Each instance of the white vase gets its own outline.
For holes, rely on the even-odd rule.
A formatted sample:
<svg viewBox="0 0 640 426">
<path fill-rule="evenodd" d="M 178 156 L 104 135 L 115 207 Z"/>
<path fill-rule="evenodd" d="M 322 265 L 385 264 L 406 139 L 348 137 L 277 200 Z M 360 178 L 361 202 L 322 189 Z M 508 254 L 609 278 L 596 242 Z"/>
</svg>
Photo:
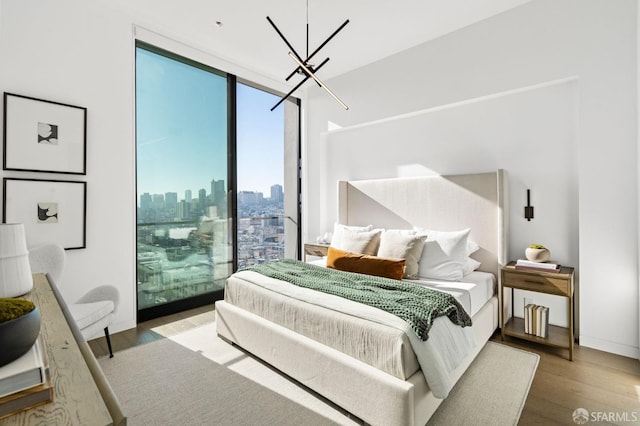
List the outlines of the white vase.
<svg viewBox="0 0 640 426">
<path fill-rule="evenodd" d="M 29 292 L 33 287 L 33 280 L 28 255 L 24 224 L 0 224 L 0 297 L 7 298 L 15 297 L 23 295 Z"/>
<path fill-rule="evenodd" d="M 527 247 L 525 251 L 525 256 L 529 261 L 536 262 L 540 263 L 549 261 L 550 257 L 550 251 L 547 249 L 540 249 Z"/>
</svg>

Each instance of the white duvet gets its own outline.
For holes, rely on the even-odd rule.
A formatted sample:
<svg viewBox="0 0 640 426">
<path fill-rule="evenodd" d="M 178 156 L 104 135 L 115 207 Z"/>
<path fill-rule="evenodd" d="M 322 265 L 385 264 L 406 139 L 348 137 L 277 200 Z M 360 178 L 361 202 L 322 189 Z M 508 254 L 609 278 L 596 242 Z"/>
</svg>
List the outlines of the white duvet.
<svg viewBox="0 0 640 426">
<path fill-rule="evenodd" d="M 427 341 L 421 341 L 406 322 L 392 314 L 386 312 L 382 310 L 336 296 L 297 286 L 284 281 L 274 279 L 252 271 L 240 271 L 235 274 L 238 278 L 286 296 L 322 307 L 354 316 L 400 330 L 406 334 L 412 346 L 421 369 L 430 388 L 435 396 L 439 398 L 446 398 L 453 385 L 450 374 L 472 350 L 476 344 L 474 334 L 471 327 L 462 327 L 455 325 L 445 316 L 437 318 L 434 322 Z"/>
</svg>

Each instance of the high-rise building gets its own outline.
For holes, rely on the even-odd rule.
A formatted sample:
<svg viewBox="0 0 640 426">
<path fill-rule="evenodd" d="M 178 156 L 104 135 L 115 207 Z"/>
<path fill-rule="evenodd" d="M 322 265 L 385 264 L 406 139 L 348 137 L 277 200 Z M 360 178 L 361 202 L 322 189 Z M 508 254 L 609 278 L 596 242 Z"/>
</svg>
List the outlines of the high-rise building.
<svg viewBox="0 0 640 426">
<path fill-rule="evenodd" d="M 279 203 L 283 202 L 284 197 L 282 185 L 276 184 L 275 184 L 271 186 L 271 196 L 270 198 L 272 202 Z"/>
<path fill-rule="evenodd" d="M 217 216 L 222 218 L 226 218 L 227 214 L 226 192 L 225 187 L 225 180 L 217 180 L 213 179 L 211 182 L 211 204 L 217 207 Z"/>
<path fill-rule="evenodd" d="M 140 207 L 142 210 L 147 211 L 152 209 L 152 198 L 150 194 L 148 193 L 143 193 L 140 197 Z"/>
<path fill-rule="evenodd" d="M 166 193 L 165 194 L 165 210 L 166 208 L 168 214 L 171 215 L 175 216 L 177 212 L 178 197 L 176 192 L 168 192 Z"/>
<path fill-rule="evenodd" d="M 212 203 L 216 204 L 216 205 L 223 201 L 225 197 L 226 193 L 225 188 L 225 184 L 224 180 L 217 180 L 213 179 L 211 182 L 211 194 L 212 200 L 211 198 Z"/>
<path fill-rule="evenodd" d="M 191 203 L 186 201 L 187 200 L 181 200 L 178 204 L 177 217 L 183 220 L 189 219 L 190 218 L 191 210 Z"/>
<path fill-rule="evenodd" d="M 164 199 L 164 195 L 160 194 L 153 194 L 152 197 L 153 203 L 153 207 L 156 211 L 163 210 L 164 208 L 165 201 Z"/>
<path fill-rule="evenodd" d="M 186 189 L 188 190 L 185 190 L 185 194 L 184 199 L 187 203 L 190 203 L 192 200 L 192 191 L 190 189 Z"/>
<path fill-rule="evenodd" d="M 203 188 L 198 191 L 198 195 L 199 209 L 203 212 L 207 203 L 206 202 L 207 198 L 206 194 L 206 190 Z"/>
</svg>

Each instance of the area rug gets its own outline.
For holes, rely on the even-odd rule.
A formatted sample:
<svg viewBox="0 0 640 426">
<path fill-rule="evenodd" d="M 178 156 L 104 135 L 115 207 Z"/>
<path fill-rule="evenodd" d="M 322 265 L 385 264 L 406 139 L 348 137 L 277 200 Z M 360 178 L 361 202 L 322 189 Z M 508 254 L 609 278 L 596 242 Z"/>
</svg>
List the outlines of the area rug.
<svg viewBox="0 0 640 426">
<path fill-rule="evenodd" d="M 100 358 L 99 363 L 121 403 L 130 425 L 200 425 L 204 424 L 229 425 L 356 425 L 362 422 L 312 391 L 283 375 L 240 349 L 229 344 L 216 336 L 214 323 L 209 323 L 159 340 L 116 353 L 114 358 Z M 538 355 L 489 341 L 469 369 L 431 419 L 428 425 L 476 424 L 513 425 L 517 423 L 538 363 Z"/>
<path fill-rule="evenodd" d="M 484 347 L 467 371 L 461 378 L 428 422 L 428 426 L 437 425 L 516 425 L 523 409 L 539 360 L 539 355 L 490 341 Z"/>
</svg>

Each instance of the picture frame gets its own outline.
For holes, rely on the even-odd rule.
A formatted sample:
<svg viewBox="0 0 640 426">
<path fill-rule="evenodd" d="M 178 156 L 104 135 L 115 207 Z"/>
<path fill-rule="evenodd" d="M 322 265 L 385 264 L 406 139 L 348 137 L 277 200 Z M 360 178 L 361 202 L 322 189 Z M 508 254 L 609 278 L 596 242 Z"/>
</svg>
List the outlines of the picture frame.
<svg viewBox="0 0 640 426">
<path fill-rule="evenodd" d="M 86 248 L 86 201 L 87 187 L 86 182 L 78 181 L 31 179 L 25 179 L 8 177 L 3 179 L 3 223 L 24 223 L 28 247 L 48 243 L 57 243 L 66 250 Z"/>
<path fill-rule="evenodd" d="M 3 98 L 4 107 L 3 144 L 3 170 L 43 172 L 86 175 L 86 138 L 87 108 L 34 98 L 5 92 Z"/>
</svg>

